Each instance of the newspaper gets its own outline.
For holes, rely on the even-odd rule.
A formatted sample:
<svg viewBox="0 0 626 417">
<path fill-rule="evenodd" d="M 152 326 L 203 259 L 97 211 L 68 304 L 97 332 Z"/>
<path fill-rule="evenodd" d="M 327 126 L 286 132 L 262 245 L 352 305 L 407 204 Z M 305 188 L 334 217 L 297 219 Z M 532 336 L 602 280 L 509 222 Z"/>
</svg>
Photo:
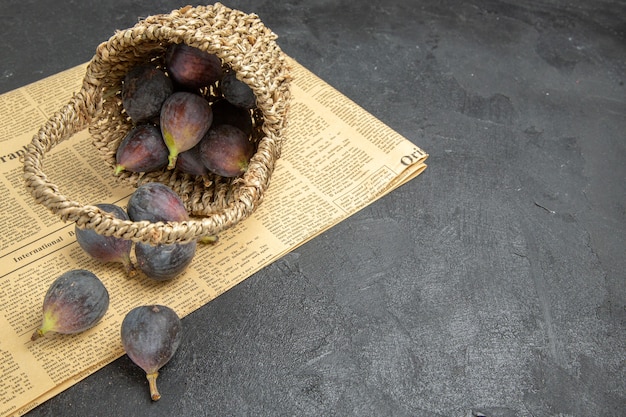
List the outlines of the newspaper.
<svg viewBox="0 0 626 417">
<path fill-rule="evenodd" d="M 42 206 L 35 203 L 23 184 L 21 155 L 37 129 L 79 89 L 86 63 L 0 96 L 0 193 L 4 196 L 0 202 L 0 335 L 0 416 L 15 416 L 23 414 L 124 354 L 119 334 L 122 318 L 132 307 L 143 304 L 158 303 L 170 306 L 183 318 L 259 270 L 421 173 L 428 155 L 289 57 L 293 73 L 293 101 L 282 153 L 263 202 L 252 216 L 221 235 L 216 245 L 200 245 L 191 266 L 180 276 L 169 282 L 156 282 L 144 277 L 128 278 L 120 265 L 100 263 L 88 257 L 76 243 L 73 224 L 64 223 Z M 76 267 L 91 270 L 103 281 L 110 294 L 110 307 L 102 321 L 92 329 L 77 335 L 49 335 L 32 343 L 30 336 L 40 323 L 43 297 L 50 283 L 62 273 Z M 58 145 L 47 155 L 44 164 L 46 175 L 69 197 L 84 204 L 113 203 L 123 206 L 134 189 L 117 181 L 94 147 L 86 130 Z"/>
</svg>

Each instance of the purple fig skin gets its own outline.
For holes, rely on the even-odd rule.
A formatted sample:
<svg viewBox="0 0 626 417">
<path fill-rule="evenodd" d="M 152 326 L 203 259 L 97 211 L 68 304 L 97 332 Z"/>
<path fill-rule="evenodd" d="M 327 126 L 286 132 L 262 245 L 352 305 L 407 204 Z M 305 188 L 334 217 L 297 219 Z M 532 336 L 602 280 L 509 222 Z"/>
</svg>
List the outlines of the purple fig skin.
<svg viewBox="0 0 626 417">
<path fill-rule="evenodd" d="M 156 382 L 160 369 L 169 362 L 176 352 L 182 340 L 182 325 L 179 317 L 170 307 L 159 305 L 138 306 L 130 310 L 122 321 L 121 330 L 121 341 L 128 357 L 145 372 L 149 383 L 151 398 L 155 402 L 161 398 Z"/>
<path fill-rule="evenodd" d="M 135 247 L 135 252 L 138 268 L 148 277 L 157 281 L 166 281 L 171 280 L 179 275 L 190 265 L 195 255 L 197 244 L 195 240 L 185 244 L 179 243 L 151 245 L 150 244 L 138 242 Z"/>
<path fill-rule="evenodd" d="M 172 80 L 161 70 L 149 64 L 137 66 L 133 68 L 126 74 L 122 88 L 122 103 L 126 112 L 134 123 L 137 123 L 149 120 L 159 115 L 160 109 L 166 98 L 174 92 Z"/>
<path fill-rule="evenodd" d="M 132 221 L 166 222 L 171 221 L 177 222 L 189 220 L 189 215 L 186 210 L 182 200 L 179 195 L 166 185 L 158 182 L 149 182 L 141 185 L 134 191 L 129 200 L 127 206 L 127 211 L 129 216 Z"/>
<path fill-rule="evenodd" d="M 220 99 L 212 104 L 213 118 L 212 126 L 218 126 L 216 125 L 226 124 L 234 126 L 242 130 L 249 137 L 252 133 L 253 129 L 252 118 L 249 110 L 235 106 L 225 99 Z"/>
<path fill-rule="evenodd" d="M 128 132 L 118 147 L 116 154 L 116 164 L 114 175 L 119 175 L 122 171 L 139 172 L 148 172 L 155 171 L 162 168 L 167 165 L 168 159 L 169 151 L 163 139 L 160 129 L 153 125 L 149 124 L 143 124 L 135 127 Z"/>
<path fill-rule="evenodd" d="M 166 49 L 165 62 L 168 73 L 180 89 L 197 90 L 208 86 L 222 78 L 223 73 L 221 60 L 215 55 L 191 46 L 184 44 L 172 44 Z"/>
<path fill-rule="evenodd" d="M 96 275 L 89 271 L 81 269 L 75 269 L 67 272 L 58 277 L 50 286 L 45 296 L 43 304 L 43 318 L 40 327 L 33 333 L 31 340 L 36 340 L 51 331 L 63 334 L 76 334 L 94 327 L 102 318 L 108 309 L 109 303 L 109 295 L 106 288 Z"/>
<path fill-rule="evenodd" d="M 163 104 L 160 115 L 160 126 L 164 141 L 169 151 L 169 160 L 168 169 L 174 169 L 178 154 L 192 148 L 199 142 L 210 127 L 213 119 L 212 110 L 207 100 L 197 94 L 179 91 L 168 97 Z"/>
<path fill-rule="evenodd" d="M 82 229 L 75 225 L 75 233 L 77 242 L 82 249 L 91 257 L 105 263 L 113 262 L 123 264 L 128 275 L 133 276 L 136 272 L 130 256 L 132 245 L 132 241 L 112 236 L 104 236 L 91 229 Z M 102 203 L 95 206 L 119 219 L 125 220 L 129 220 L 129 216 L 123 208 L 113 204 Z"/>
<path fill-rule="evenodd" d="M 238 107 L 246 109 L 252 109 L 256 107 L 256 97 L 250 86 L 236 78 L 236 74 L 233 72 L 229 72 L 223 77 L 221 85 L 221 90 L 224 97 L 227 100 L 232 104 Z"/>
<path fill-rule="evenodd" d="M 241 175 L 247 171 L 249 162 L 254 153 L 255 149 L 254 145 L 242 130 L 230 125 L 225 124 L 211 127 L 200 143 L 200 157 L 205 166 L 212 172 L 217 175 L 224 177 L 236 177 Z"/>
<path fill-rule="evenodd" d="M 192 175 L 199 176 L 205 176 L 209 174 L 209 170 L 204 165 L 200 159 L 199 150 L 199 144 L 190 149 L 186 151 L 179 153 L 176 163 L 175 169 L 180 172 Z"/>
</svg>

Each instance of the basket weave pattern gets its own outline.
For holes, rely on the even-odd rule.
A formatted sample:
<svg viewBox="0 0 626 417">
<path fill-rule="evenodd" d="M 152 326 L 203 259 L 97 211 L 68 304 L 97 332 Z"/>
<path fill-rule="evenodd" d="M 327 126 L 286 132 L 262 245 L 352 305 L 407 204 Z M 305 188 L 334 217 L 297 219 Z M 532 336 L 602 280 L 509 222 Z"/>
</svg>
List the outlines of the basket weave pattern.
<svg viewBox="0 0 626 417">
<path fill-rule="evenodd" d="M 87 68 L 81 90 L 72 97 L 68 104 L 54 114 L 35 135 L 24 158 L 24 180 L 35 200 L 66 221 L 76 222 L 78 227 L 94 230 L 103 235 L 120 237 L 138 242 L 161 243 L 186 242 L 210 235 L 215 235 L 248 217 L 261 203 L 282 146 L 282 137 L 290 100 L 288 67 L 284 55 L 276 43 L 276 35 L 263 25 L 258 16 L 231 9 L 217 3 L 211 6 L 186 7 L 167 14 L 150 16 L 129 29 L 117 32 L 107 41 L 99 45 Z M 159 66 L 167 46 L 172 43 L 184 43 L 216 55 L 244 82 L 250 86 L 257 97 L 256 126 L 257 151 L 250 162 L 247 172 L 239 178 L 229 179 L 219 177 L 199 178 L 173 170 L 164 170 L 151 173 L 122 172 L 120 180 L 135 186 L 148 181 L 159 181 L 169 186 L 180 195 L 192 219 L 185 222 L 156 223 L 124 221 L 113 217 L 94 206 L 97 202 L 79 203 L 64 196 L 55 184 L 49 181 L 42 168 L 44 155 L 60 142 L 88 127 L 94 143 L 113 173 L 116 149 L 133 124 L 123 112 L 120 95 L 122 79 L 133 66 L 153 61 Z M 209 98 L 212 86 L 206 93 Z"/>
</svg>

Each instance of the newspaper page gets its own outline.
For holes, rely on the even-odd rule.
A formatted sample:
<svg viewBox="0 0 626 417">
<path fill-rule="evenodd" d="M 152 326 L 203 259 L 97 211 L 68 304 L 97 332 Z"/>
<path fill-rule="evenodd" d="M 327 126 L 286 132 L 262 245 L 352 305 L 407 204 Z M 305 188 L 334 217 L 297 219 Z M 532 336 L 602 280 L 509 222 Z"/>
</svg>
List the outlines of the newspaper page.
<svg viewBox="0 0 626 417">
<path fill-rule="evenodd" d="M 293 71 L 293 102 L 282 154 L 263 202 L 252 216 L 220 235 L 218 244 L 199 245 L 193 262 L 181 276 L 166 282 L 157 282 L 143 276 L 128 278 L 121 265 L 101 263 L 89 257 L 76 243 L 73 224 L 64 223 L 42 206 L 35 203 L 23 184 L 21 155 L 37 129 L 79 89 L 85 64 L 0 96 L 0 192 L 5 197 L 0 200 L 0 330 L 0 416 L 20 416 L 124 354 L 119 334 L 121 322 L 128 311 L 138 305 L 156 303 L 168 305 L 184 317 L 259 270 L 421 173 L 425 168 L 426 153 L 371 115 L 293 60 L 288 59 Z M 102 280 L 110 293 L 110 306 L 104 318 L 94 328 L 76 335 L 52 334 L 33 342 L 30 337 L 41 321 L 43 297 L 51 282 L 64 272 L 76 268 L 89 269 Z M 134 188 L 117 182 L 93 145 L 86 130 L 56 146 L 45 158 L 44 171 L 65 195 L 84 204 L 114 203 L 124 207 Z"/>
</svg>

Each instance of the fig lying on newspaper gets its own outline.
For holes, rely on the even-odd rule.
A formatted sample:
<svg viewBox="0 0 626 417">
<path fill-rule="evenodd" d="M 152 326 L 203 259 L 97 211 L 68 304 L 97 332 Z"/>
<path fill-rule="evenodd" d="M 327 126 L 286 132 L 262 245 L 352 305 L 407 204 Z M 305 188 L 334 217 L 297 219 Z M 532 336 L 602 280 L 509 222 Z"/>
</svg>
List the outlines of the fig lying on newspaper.
<svg viewBox="0 0 626 417">
<path fill-rule="evenodd" d="M 82 332 L 95 326 L 102 318 L 108 309 L 109 303 L 109 295 L 107 289 L 96 275 L 89 271 L 80 269 L 76 269 L 67 272 L 58 277 L 50 286 L 45 296 L 43 304 L 43 318 L 41 324 L 32 335 L 31 340 L 35 341 L 49 332 L 55 332 L 65 334 L 73 334 Z"/>
<path fill-rule="evenodd" d="M 195 255 L 197 246 L 196 240 L 188 243 L 178 243 L 151 245 L 147 243 L 138 242 L 135 247 L 135 251 L 138 268 L 148 277 L 157 281 L 166 281 L 171 280 L 180 275 L 191 263 Z"/>
<path fill-rule="evenodd" d="M 134 221 L 146 221 L 157 222 L 180 221 L 188 220 L 189 216 L 181 199 L 169 186 L 156 182 L 141 184 L 132 194 L 128 202 L 128 215 Z M 154 246 L 147 243 L 138 242 L 135 246 L 136 263 L 138 268 L 149 278 L 160 281 L 171 280 L 183 272 L 194 258 L 196 251 L 196 241 L 187 243 L 159 244 Z"/>
</svg>

